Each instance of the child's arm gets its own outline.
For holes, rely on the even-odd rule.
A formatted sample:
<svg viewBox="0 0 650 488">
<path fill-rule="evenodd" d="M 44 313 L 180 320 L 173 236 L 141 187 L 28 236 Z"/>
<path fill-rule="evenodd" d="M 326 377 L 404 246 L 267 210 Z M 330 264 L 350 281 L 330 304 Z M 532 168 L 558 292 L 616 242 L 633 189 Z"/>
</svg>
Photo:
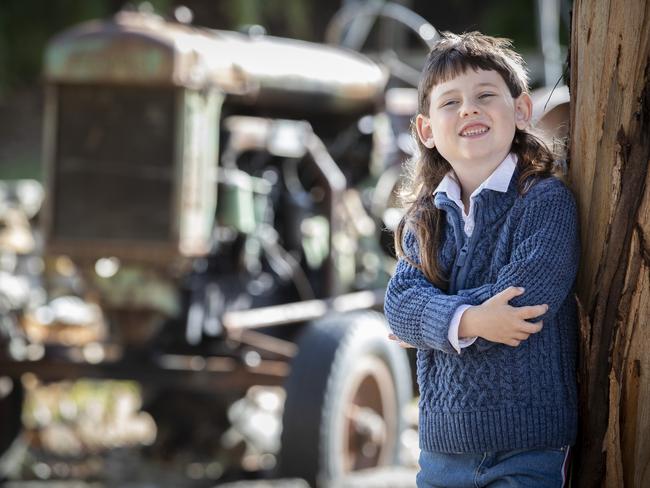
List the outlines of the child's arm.
<svg viewBox="0 0 650 488">
<path fill-rule="evenodd" d="M 513 286 L 526 288 L 524 294 L 511 298 L 511 305 L 517 307 L 544 304 L 548 305 L 548 311 L 536 320 L 545 320 L 555 315 L 570 291 L 577 273 L 580 252 L 576 203 L 570 191 L 561 183 L 547 180 L 535 186 L 531 191 L 531 199 L 523 213 L 517 232 L 516 245 L 511 255 L 511 260 L 499 272 L 495 282 L 483 285 L 477 288 L 458 291 L 459 295 L 474 299 L 483 304 L 496 295 Z M 480 338 L 475 343 L 475 347 L 486 349 L 495 343 Z M 474 310 L 475 317 L 479 315 L 480 310 Z"/>
<path fill-rule="evenodd" d="M 420 270 L 413 266 L 405 258 L 400 258 L 395 271 L 387 287 L 384 310 L 393 334 L 402 341 L 420 349 L 436 349 L 446 352 L 456 354 L 448 339 L 448 332 L 451 319 L 458 306 L 465 304 L 472 305 L 480 305 L 480 301 L 472 296 L 448 295 L 431 283 Z M 403 241 L 404 250 L 413 261 L 418 262 L 418 245 L 415 235 L 410 231 L 406 231 Z"/>
<path fill-rule="evenodd" d="M 536 323 L 530 323 L 525 320 L 541 316 L 549 309 L 546 304 L 531 306 L 514 307 L 509 305 L 508 301 L 524 292 L 522 288 L 510 287 L 478 306 L 461 305 L 457 308 L 449 325 L 447 338 L 454 350 L 460 354 L 462 348 L 469 347 L 477 341 L 483 341 L 477 347 L 481 350 L 488 348 L 494 343 L 502 343 L 516 348 L 522 341 L 527 339 L 530 335 L 541 331 L 543 325 L 541 321 Z M 387 336 L 404 348 L 416 347 L 402 340 L 392 332 Z M 460 320 L 456 315 L 460 314 Z"/>
<path fill-rule="evenodd" d="M 460 306 L 467 305 L 471 307 L 462 313 L 460 332 L 467 336 L 480 336 L 478 340 L 482 341 L 481 337 L 511 345 L 540 330 L 542 324 L 529 324 L 525 319 L 536 317 L 544 313 L 545 307 L 540 305 L 527 307 L 513 307 L 508 304 L 508 300 L 521 293 L 509 289 L 481 303 L 479 299 L 472 296 L 470 292 L 483 293 L 483 287 L 467 290 L 461 294 L 449 295 L 433 285 L 421 271 L 402 258 L 398 262 L 396 269 L 388 285 L 384 305 L 385 313 L 393 333 L 388 337 L 396 341 L 403 347 L 411 346 L 420 349 L 435 349 L 454 354 L 459 352 L 453 347 L 449 337 L 450 326 L 452 318 Z M 413 232 L 407 231 L 404 237 L 404 250 L 413 261 L 418 262 L 418 244 Z"/>
<path fill-rule="evenodd" d="M 476 305 L 480 303 L 470 296 L 447 295 L 428 281 L 421 271 L 410 264 L 404 259 L 400 259 L 393 275 L 388 285 L 384 305 L 384 310 L 392 331 L 402 341 L 420 349 L 437 349 L 450 353 L 455 352 L 448 340 L 447 335 L 450 320 L 458 306 L 464 304 Z M 405 241 L 415 238 L 407 235 Z"/>
</svg>

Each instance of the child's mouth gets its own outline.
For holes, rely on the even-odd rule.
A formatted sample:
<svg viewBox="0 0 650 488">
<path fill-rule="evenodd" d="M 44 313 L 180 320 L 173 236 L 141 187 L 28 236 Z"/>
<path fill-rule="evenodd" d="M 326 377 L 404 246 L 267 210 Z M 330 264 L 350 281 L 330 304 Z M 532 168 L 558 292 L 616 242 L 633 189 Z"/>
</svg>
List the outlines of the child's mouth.
<svg viewBox="0 0 650 488">
<path fill-rule="evenodd" d="M 469 127 L 462 130 L 459 135 L 462 137 L 477 137 L 482 135 L 486 133 L 490 130 L 489 127 L 482 125 L 473 125 Z"/>
</svg>

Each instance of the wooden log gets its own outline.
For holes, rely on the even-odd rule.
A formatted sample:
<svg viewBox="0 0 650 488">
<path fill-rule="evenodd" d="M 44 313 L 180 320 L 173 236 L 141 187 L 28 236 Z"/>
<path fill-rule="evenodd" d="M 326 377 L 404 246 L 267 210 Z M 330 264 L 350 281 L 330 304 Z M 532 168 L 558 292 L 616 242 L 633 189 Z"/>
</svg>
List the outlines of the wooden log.
<svg viewBox="0 0 650 488">
<path fill-rule="evenodd" d="M 578 201 L 581 220 L 582 255 L 578 283 L 581 347 L 579 374 L 581 399 L 580 410 L 581 429 L 573 478 L 575 486 L 650 487 L 650 173 L 650 6 L 646 0 L 577 0 L 574 5 L 571 37 L 570 80 L 571 99 L 570 180 Z"/>
</svg>

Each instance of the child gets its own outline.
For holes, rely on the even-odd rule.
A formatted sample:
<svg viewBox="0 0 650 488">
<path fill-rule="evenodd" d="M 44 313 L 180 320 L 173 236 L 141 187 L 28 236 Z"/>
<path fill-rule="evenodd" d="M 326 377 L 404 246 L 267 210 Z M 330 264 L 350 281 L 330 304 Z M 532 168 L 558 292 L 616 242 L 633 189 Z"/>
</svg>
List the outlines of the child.
<svg viewBox="0 0 650 488">
<path fill-rule="evenodd" d="M 579 252 L 576 204 L 571 193 L 558 177 L 552 154 L 541 141 L 527 131 L 532 109 L 523 62 L 508 41 L 474 32 L 461 35 L 445 33 L 428 56 L 419 86 L 419 113 L 414 121 L 419 151 L 412 180 L 412 202 L 396 231 L 395 242 L 399 261 L 386 293 L 385 312 L 393 333 L 391 338 L 417 348 L 417 377 L 421 395 L 419 423 L 421 453 L 417 487 L 563 487 L 569 447 L 575 441 L 577 426 L 576 358 L 577 320 L 572 290 L 577 271 Z"/>
</svg>

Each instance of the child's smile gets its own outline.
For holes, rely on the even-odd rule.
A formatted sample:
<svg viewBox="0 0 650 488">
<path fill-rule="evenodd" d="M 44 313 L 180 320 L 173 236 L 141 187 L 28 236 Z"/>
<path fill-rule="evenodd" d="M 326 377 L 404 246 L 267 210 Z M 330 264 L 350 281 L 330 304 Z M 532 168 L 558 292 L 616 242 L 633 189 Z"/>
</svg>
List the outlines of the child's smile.
<svg viewBox="0 0 650 488">
<path fill-rule="evenodd" d="M 462 137 L 478 138 L 489 131 L 489 127 L 483 124 L 479 123 L 469 123 L 461 129 L 459 135 Z"/>
</svg>

